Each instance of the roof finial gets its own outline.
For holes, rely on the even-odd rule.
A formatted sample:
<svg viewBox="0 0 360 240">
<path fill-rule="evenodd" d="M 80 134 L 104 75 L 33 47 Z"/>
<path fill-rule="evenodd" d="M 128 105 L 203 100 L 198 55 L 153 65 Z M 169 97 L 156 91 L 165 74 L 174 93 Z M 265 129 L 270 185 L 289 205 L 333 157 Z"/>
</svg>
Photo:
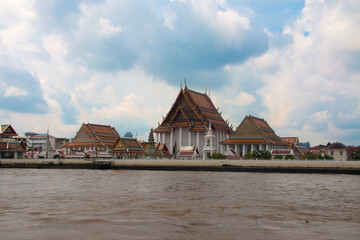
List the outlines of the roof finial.
<svg viewBox="0 0 360 240">
<path fill-rule="evenodd" d="M 180 86 L 182 90 L 182 81 L 180 81 Z"/>
<path fill-rule="evenodd" d="M 184 79 L 185 88 L 187 88 L 186 77 Z"/>
<path fill-rule="evenodd" d="M 205 95 L 207 95 L 207 87 L 205 87 Z"/>
</svg>

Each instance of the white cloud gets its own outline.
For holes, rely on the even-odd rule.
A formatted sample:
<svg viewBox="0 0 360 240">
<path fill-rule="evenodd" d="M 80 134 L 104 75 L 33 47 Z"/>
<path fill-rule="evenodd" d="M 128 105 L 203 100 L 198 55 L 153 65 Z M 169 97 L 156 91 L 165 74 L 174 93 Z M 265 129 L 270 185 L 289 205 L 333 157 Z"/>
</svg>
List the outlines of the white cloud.
<svg viewBox="0 0 360 240">
<path fill-rule="evenodd" d="M 240 14 L 232 9 L 228 7 L 227 1 L 196 0 L 192 0 L 191 4 L 196 14 L 209 24 L 226 42 L 237 41 L 241 41 L 244 37 L 244 31 L 250 29 L 250 21 L 248 17 Z"/>
<path fill-rule="evenodd" d="M 108 19 L 104 18 L 100 18 L 99 21 L 100 30 L 100 34 L 104 36 L 105 37 L 109 38 L 113 36 L 113 35 L 122 31 L 122 30 L 121 26 L 115 26 L 111 25 L 110 21 Z"/>
<path fill-rule="evenodd" d="M 312 115 L 311 117 L 316 121 L 323 121 L 328 120 L 331 116 L 331 114 L 327 111 L 329 110 L 323 110 L 325 111 L 320 111 L 313 114 Z"/>
<path fill-rule="evenodd" d="M 342 2 L 327 2 L 309 1 L 302 14 L 294 25 L 285 27 L 284 33 L 289 34 L 294 38 L 294 42 L 284 49 L 272 49 L 268 53 L 252 62 L 254 71 L 259 71 L 259 76 L 264 80 L 265 86 L 259 91 L 264 98 L 264 102 L 269 109 L 268 114 L 270 122 L 274 122 L 276 126 L 283 126 L 289 124 L 299 112 L 305 112 L 320 102 L 331 101 L 354 94 L 354 89 L 360 90 L 360 79 L 358 74 L 350 72 L 344 62 L 338 59 L 344 54 L 360 51 L 360 44 L 356 41 L 360 38 L 359 19 L 358 13 L 349 11 Z M 267 65 L 272 62 L 279 65 L 279 70 L 275 73 L 269 72 L 261 65 L 265 61 Z M 348 6 L 352 4 L 354 8 L 360 8 L 359 4 L 352 2 L 348 2 Z M 303 34 L 304 30 L 310 31 L 310 36 L 306 37 Z"/>
<path fill-rule="evenodd" d="M 65 57 L 68 52 L 68 48 L 67 43 L 63 40 L 61 36 L 57 35 L 47 35 L 42 38 L 42 44 L 43 46 L 52 57 L 54 59 L 60 59 L 64 57 Z"/>
<path fill-rule="evenodd" d="M 4 95 L 6 97 L 23 97 L 28 95 L 28 92 L 25 90 L 17 87 L 11 86 L 10 87 L 6 87 L 6 89 Z"/>
<path fill-rule="evenodd" d="M 170 9 L 166 9 L 163 11 L 164 23 L 163 25 L 171 30 L 174 30 L 174 22 L 177 18 L 177 16 L 176 12 Z"/>
<path fill-rule="evenodd" d="M 225 99 L 224 102 L 226 104 L 241 106 L 248 105 L 256 101 L 256 98 L 252 95 L 245 92 L 240 92 L 239 95 L 236 96 L 234 100 L 230 99 Z"/>
</svg>

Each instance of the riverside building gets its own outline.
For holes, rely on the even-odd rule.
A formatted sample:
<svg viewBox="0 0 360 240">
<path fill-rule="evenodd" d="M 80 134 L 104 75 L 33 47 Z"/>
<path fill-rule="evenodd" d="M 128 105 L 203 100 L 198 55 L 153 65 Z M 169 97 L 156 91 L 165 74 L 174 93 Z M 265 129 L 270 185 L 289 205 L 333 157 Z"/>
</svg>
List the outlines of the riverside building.
<svg viewBox="0 0 360 240">
<path fill-rule="evenodd" d="M 114 127 L 107 125 L 103 125 L 87 123 L 87 124 L 83 123 L 76 135 L 72 140 L 72 142 L 65 145 L 64 147 L 67 153 L 80 151 L 85 153 L 89 151 L 90 156 L 94 152 L 99 153 L 103 152 L 104 154 L 109 152 L 120 137 L 120 136 Z"/>
<path fill-rule="evenodd" d="M 262 150 L 269 151 L 276 149 L 287 149 L 287 143 L 283 142 L 282 140 L 275 132 L 265 120 L 250 115 L 246 116 L 236 130 L 236 131 L 231 134 L 229 138 L 220 143 L 228 149 L 233 149 L 238 156 L 245 156 L 246 153 L 255 151 L 256 150 Z"/>
<path fill-rule="evenodd" d="M 185 84 L 185 89 L 181 88 L 175 101 L 166 116 L 154 131 L 157 143 L 164 144 L 168 147 L 170 154 L 176 155 L 182 147 L 194 147 L 202 155 L 205 142 L 205 135 L 207 134 L 210 121 L 215 140 L 215 147 L 217 152 L 221 152 L 224 150 L 221 147 L 220 142 L 228 138 L 232 131 L 227 122 L 223 118 L 215 106 L 206 92 L 204 94 L 190 90 Z"/>
</svg>

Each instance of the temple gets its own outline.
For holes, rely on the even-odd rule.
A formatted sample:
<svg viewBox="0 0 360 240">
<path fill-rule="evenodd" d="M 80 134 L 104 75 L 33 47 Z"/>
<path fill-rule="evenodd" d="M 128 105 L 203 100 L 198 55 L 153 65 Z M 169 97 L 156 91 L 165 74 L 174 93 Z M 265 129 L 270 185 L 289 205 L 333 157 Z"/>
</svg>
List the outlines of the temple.
<svg viewBox="0 0 360 240">
<path fill-rule="evenodd" d="M 241 156 L 245 156 L 246 153 L 255 151 L 256 150 L 263 150 L 270 151 L 274 149 L 287 149 L 287 144 L 278 136 L 265 120 L 249 115 L 244 118 L 244 119 L 238 127 L 235 132 L 232 133 L 229 138 L 221 142 L 221 144 L 235 151 L 236 155 Z"/>
<path fill-rule="evenodd" d="M 118 139 L 110 152 L 113 158 L 124 159 L 134 158 L 138 158 L 142 157 L 145 153 L 141 145 L 137 139 L 135 138 L 126 137 L 122 137 Z"/>
<path fill-rule="evenodd" d="M 110 149 L 112 149 L 114 145 L 120 137 L 120 136 L 114 127 L 106 125 L 93 124 L 89 123 L 85 124 L 84 122 L 79 130 L 76 135 L 73 139 L 71 143 L 65 145 L 64 147 L 68 153 L 74 151 L 84 151 L 82 152 L 91 151 L 103 151 L 107 153 Z"/>
<path fill-rule="evenodd" d="M 0 125 L 0 159 L 3 158 L 10 158 L 14 159 L 23 158 L 26 150 L 26 146 L 23 141 L 15 140 L 18 135 L 14 129 L 10 124 L 5 124 L 7 125 Z"/>
<path fill-rule="evenodd" d="M 184 90 L 182 87 L 171 108 L 162 122 L 154 131 L 157 143 L 164 144 L 168 147 L 170 153 L 176 155 L 179 151 L 181 147 L 195 147 L 200 154 L 202 154 L 205 143 L 205 136 L 208 130 L 209 123 L 211 122 L 211 127 L 215 137 L 215 147 L 218 153 L 223 151 L 219 142 L 223 141 L 228 138 L 232 131 L 228 124 L 215 107 L 208 95 L 189 90 L 185 84 Z"/>
</svg>

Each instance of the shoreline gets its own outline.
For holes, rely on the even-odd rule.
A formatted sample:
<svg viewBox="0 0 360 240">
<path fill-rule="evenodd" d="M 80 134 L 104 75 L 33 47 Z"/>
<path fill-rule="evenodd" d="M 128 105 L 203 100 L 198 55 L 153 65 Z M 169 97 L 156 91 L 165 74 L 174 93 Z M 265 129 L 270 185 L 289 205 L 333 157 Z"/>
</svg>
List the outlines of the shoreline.
<svg viewBox="0 0 360 240">
<path fill-rule="evenodd" d="M 96 160 L 70 159 L 0 159 L 0 168 L 27 168 L 50 169 L 74 169 L 131 170 L 149 170 L 172 171 L 199 171 L 234 172 L 268 172 L 291 173 L 325 173 L 348 174 L 353 174 L 360 175 L 360 161 L 327 161 L 295 160 L 180 160 L 146 159 L 127 159 L 123 160 L 117 159 L 100 159 Z"/>
</svg>

